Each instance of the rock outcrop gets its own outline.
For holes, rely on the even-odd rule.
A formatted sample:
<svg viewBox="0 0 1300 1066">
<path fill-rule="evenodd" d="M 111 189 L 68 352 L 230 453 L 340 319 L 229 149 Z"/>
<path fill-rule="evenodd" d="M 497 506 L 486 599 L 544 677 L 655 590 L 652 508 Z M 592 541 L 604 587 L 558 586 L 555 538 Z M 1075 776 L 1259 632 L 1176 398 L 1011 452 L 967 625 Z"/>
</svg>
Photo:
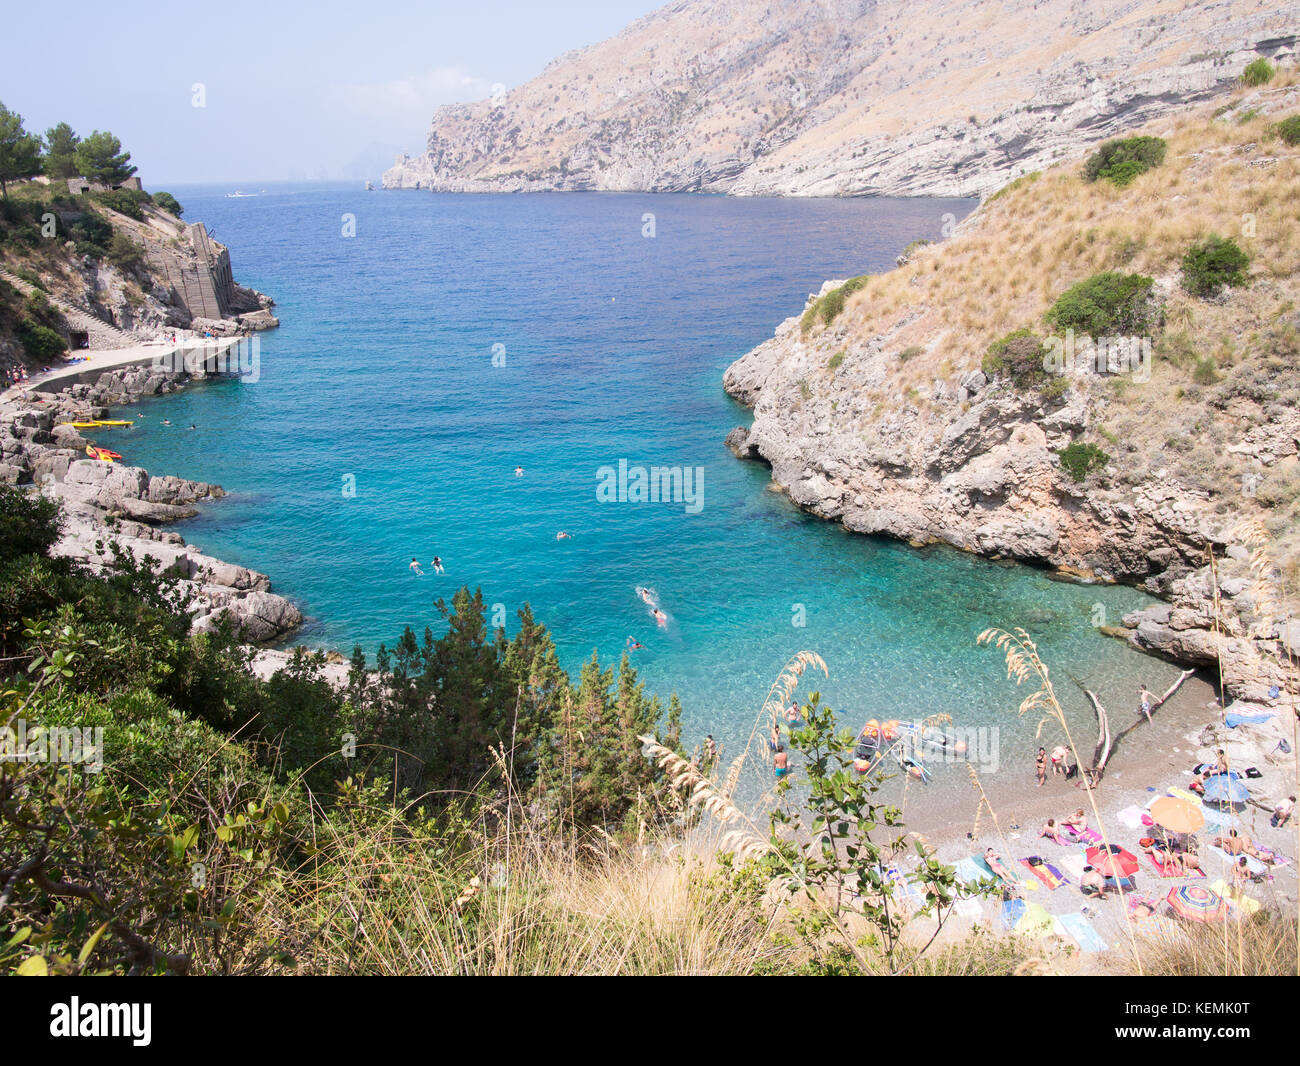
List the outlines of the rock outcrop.
<svg viewBox="0 0 1300 1066">
<path fill-rule="evenodd" d="M 1228 232 L 1244 198 L 1256 196 L 1270 208 L 1290 201 L 1300 153 L 1268 138 L 1272 123 L 1300 107 L 1300 90 L 1286 82 L 1279 87 L 1237 94 L 1227 115 L 1195 114 L 1168 130 L 1171 160 L 1124 192 L 1083 181 L 1073 161 L 986 203 L 943 242 L 923 249 L 897 269 L 865 279 L 829 298 L 844 282 L 828 281 L 806 307 L 724 372 L 724 389 L 753 410 L 752 425 L 729 432 L 725 443 L 736 455 L 769 463 L 774 483 L 800 508 L 858 531 L 922 544 L 940 541 L 977 554 L 1032 562 L 1074 579 L 1131 583 L 1169 602 L 1123 619 L 1133 646 L 1197 666 L 1220 665 L 1229 696 L 1274 702 L 1295 685 L 1300 610 L 1275 591 L 1300 569 L 1300 363 L 1297 269 L 1293 227 L 1250 245 L 1261 267 L 1248 284 L 1199 297 L 1181 287 L 1178 271 L 1190 237 L 1157 234 L 1152 222 L 1194 218 L 1204 232 Z M 1118 269 L 1149 275 L 1156 302 L 1146 364 L 1119 373 L 1088 358 L 1053 371 L 1045 353 L 1066 350 L 1044 314 L 1061 292 L 1097 271 Z M 1044 361 L 1016 380 L 989 348 L 1019 330 L 1028 330 Z M 1095 457 L 1097 467 L 1072 465 L 1082 457 Z"/>
<path fill-rule="evenodd" d="M 211 630 L 226 619 L 249 641 L 261 643 L 277 639 L 301 624 L 302 614 L 292 602 L 272 592 L 270 579 L 264 574 L 204 554 L 176 533 L 160 527 L 197 514 L 195 504 L 225 496 L 221 487 L 168 475 L 152 475 L 144 469 L 86 458 L 87 441 L 77 429 L 59 423 L 106 417 L 108 406 L 181 387 L 179 379 L 145 366 L 105 372 L 94 385 L 78 384 L 61 393 L 36 393 L 29 399 L 0 404 L 0 480 L 18 484 L 30 483 L 60 504 L 65 517 L 63 534 L 54 551 L 97 572 L 114 568 L 120 551 L 140 561 L 149 558 L 190 587 L 195 631 Z"/>
<path fill-rule="evenodd" d="M 663 7 L 607 41 L 562 56 L 531 81 L 478 103 L 442 107 L 435 115 L 424 154 L 403 157 L 383 176 L 384 187 L 462 191 L 614 190 L 727 192 L 739 195 L 982 195 L 1024 172 L 1043 168 L 1086 144 L 1191 106 L 1232 88 L 1247 63 L 1260 55 L 1287 62 L 1294 53 L 1300 4 L 1209 0 L 1183 4 L 1154 0 L 843 0 L 774 4 L 760 0 L 688 0 Z"/>
</svg>

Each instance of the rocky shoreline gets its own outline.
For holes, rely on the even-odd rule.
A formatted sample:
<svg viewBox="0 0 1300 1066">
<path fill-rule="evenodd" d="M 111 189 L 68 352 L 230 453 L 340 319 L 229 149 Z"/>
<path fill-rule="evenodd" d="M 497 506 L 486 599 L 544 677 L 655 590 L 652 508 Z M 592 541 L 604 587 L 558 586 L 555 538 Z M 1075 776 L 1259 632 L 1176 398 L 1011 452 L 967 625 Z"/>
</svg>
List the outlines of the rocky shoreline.
<svg viewBox="0 0 1300 1066">
<path fill-rule="evenodd" d="M 107 418 L 111 407 L 134 403 L 144 396 L 170 393 L 185 386 L 186 377 L 151 367 L 129 367 L 106 371 L 92 384 L 74 384 L 57 393 L 36 391 L 0 404 L 0 482 L 36 486 L 42 494 L 59 502 L 66 520 L 55 553 L 100 572 L 113 564 L 113 543 L 139 561 L 151 556 L 166 572 L 183 580 L 193 593 L 194 631 L 209 631 L 228 619 L 245 640 L 261 644 L 279 639 L 302 623 L 302 614 L 291 601 L 273 592 L 267 575 L 208 556 L 165 525 L 197 514 L 196 503 L 225 496 L 222 487 L 167 475 L 156 476 L 141 468 L 86 458 L 87 441 L 76 428 L 61 423 Z"/>
</svg>

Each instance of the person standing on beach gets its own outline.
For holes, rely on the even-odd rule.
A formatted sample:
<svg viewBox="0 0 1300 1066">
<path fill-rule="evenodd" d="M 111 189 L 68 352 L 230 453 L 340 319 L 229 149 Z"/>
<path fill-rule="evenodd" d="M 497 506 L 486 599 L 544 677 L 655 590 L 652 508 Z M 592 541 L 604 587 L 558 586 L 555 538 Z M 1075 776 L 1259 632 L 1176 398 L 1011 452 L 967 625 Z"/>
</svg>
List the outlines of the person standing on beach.
<svg viewBox="0 0 1300 1066">
<path fill-rule="evenodd" d="M 1045 748 L 1039 747 L 1035 763 L 1037 782 L 1038 787 L 1042 787 L 1046 781 L 1047 756 Z"/>
<path fill-rule="evenodd" d="M 1140 703 L 1140 710 L 1148 722 L 1151 723 L 1151 713 L 1153 708 L 1154 698 L 1153 694 L 1142 684 L 1137 691 Z"/>
<path fill-rule="evenodd" d="M 1067 748 L 1062 745 L 1057 745 L 1053 750 L 1051 754 L 1051 760 L 1054 776 L 1066 773 L 1066 765 L 1065 761 L 1069 753 Z"/>
</svg>

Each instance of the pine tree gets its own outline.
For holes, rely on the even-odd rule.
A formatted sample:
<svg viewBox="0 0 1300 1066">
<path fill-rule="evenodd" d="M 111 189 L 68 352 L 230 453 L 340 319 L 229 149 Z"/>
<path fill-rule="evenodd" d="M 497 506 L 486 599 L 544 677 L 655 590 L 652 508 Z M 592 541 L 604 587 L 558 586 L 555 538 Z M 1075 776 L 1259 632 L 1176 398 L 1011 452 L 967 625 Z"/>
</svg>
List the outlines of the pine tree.
<svg viewBox="0 0 1300 1066">
<path fill-rule="evenodd" d="M 43 166 L 45 174 L 53 179 L 66 179 L 79 176 L 75 155 L 81 140 L 65 121 L 46 131 L 45 138 L 47 148 Z"/>
<path fill-rule="evenodd" d="M 40 174 L 41 164 L 40 154 L 42 145 L 40 137 L 29 133 L 23 127 L 23 120 L 20 114 L 10 111 L 0 102 L 0 195 L 7 199 L 7 186 L 8 182 Z"/>
</svg>

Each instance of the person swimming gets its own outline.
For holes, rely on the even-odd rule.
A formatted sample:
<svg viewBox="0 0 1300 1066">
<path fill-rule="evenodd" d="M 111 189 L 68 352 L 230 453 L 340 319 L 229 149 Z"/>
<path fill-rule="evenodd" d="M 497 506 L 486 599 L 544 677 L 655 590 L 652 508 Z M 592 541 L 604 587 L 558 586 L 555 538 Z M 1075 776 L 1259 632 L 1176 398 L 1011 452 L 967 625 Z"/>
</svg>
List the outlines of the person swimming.
<svg viewBox="0 0 1300 1066">
<path fill-rule="evenodd" d="M 409 568 L 412 572 L 418 576 L 423 576 L 423 571 L 416 558 L 412 558 Z"/>
<path fill-rule="evenodd" d="M 658 608 L 656 608 L 651 612 L 657 623 L 661 628 L 666 626 L 668 619 L 666 614 Z"/>
<path fill-rule="evenodd" d="M 638 595 L 646 604 L 653 606 L 655 605 L 654 591 L 646 587 L 637 586 L 636 591 Z"/>
<path fill-rule="evenodd" d="M 443 574 L 444 572 L 443 564 L 439 556 L 435 556 L 431 564 L 437 574 Z"/>
<path fill-rule="evenodd" d="M 521 466 L 516 466 L 514 470 L 515 477 L 522 477 L 524 472 L 523 467 Z"/>
<path fill-rule="evenodd" d="M 633 637 L 629 635 L 627 639 L 626 646 L 628 650 L 639 650 L 643 648 L 643 645 Z"/>
<path fill-rule="evenodd" d="M 571 539 L 571 534 L 566 531 L 562 530 L 556 533 L 556 540 Z"/>
</svg>

